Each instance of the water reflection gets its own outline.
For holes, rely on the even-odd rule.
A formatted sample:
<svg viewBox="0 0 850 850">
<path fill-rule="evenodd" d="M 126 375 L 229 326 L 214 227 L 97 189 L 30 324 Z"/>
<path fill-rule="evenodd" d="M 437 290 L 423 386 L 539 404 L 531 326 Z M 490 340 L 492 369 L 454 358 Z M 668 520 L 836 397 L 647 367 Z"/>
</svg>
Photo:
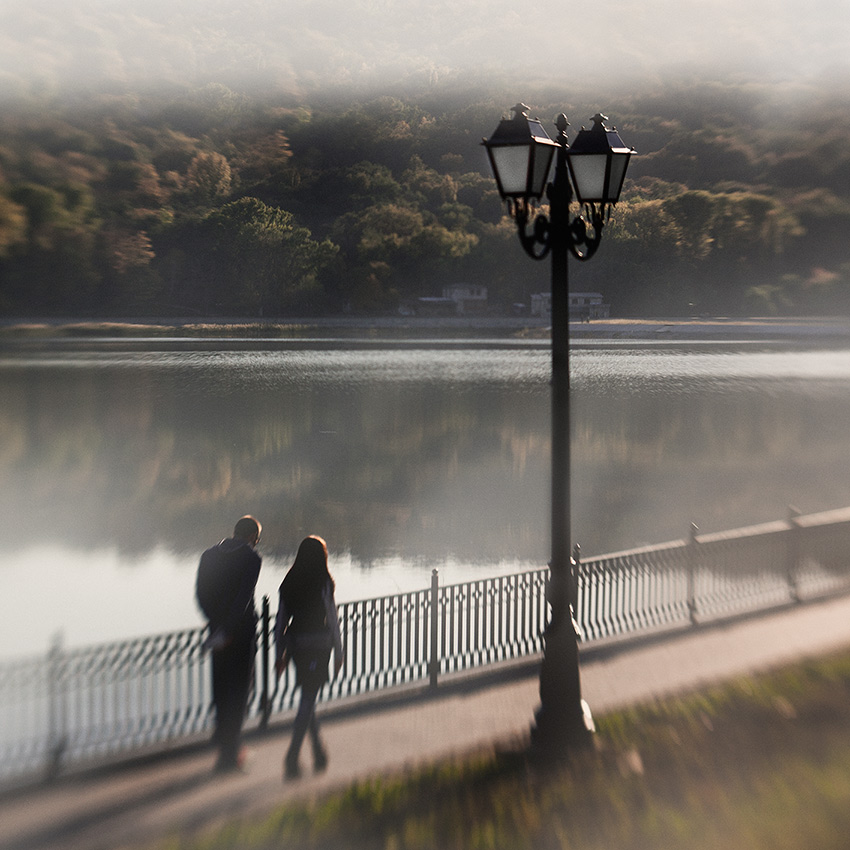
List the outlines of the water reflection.
<svg viewBox="0 0 850 850">
<path fill-rule="evenodd" d="M 309 529 L 322 528 L 363 561 L 408 549 L 412 556 L 435 557 L 448 553 L 489 561 L 517 548 L 494 541 L 470 506 L 472 501 L 502 529 L 537 518 L 527 500 L 519 523 L 505 479 L 521 484 L 536 472 L 545 473 L 545 460 L 537 450 L 547 422 L 546 356 L 526 351 L 510 358 L 502 352 L 394 352 L 310 352 L 73 355 L 60 363 L 6 362 L 2 374 L 4 398 L 3 508 L 13 516 L 34 522 L 43 540 L 90 548 L 108 541 L 126 553 L 143 553 L 160 544 L 176 552 L 195 552 L 199 541 L 219 533 L 221 518 L 250 509 L 265 518 L 265 540 L 287 550 Z M 13 522 L 0 531 L 0 545 L 9 550 L 21 544 Z"/>
<path fill-rule="evenodd" d="M 110 606 L 156 604 L 156 595 L 181 599 L 168 616 L 175 629 L 194 611 L 190 589 L 197 553 L 230 529 L 234 517 L 250 511 L 262 519 L 271 592 L 303 534 L 321 532 L 331 542 L 338 568 L 363 587 L 345 587 L 347 599 L 382 592 L 400 587 L 421 586 L 432 566 L 454 565 L 458 581 L 471 571 L 544 564 L 548 558 L 549 419 L 549 351 L 545 345 L 372 346 L 204 347 L 176 350 L 160 344 L 116 344 L 6 353 L 0 360 L 0 507 L 7 522 L 0 525 L 4 610 L 26 593 L 59 597 L 69 574 L 90 585 L 89 595 Z M 844 468 L 850 449 L 844 426 L 850 412 L 850 351 L 705 345 L 583 345 L 573 357 L 573 535 L 590 555 L 683 536 L 692 520 L 709 531 L 781 517 L 790 502 L 807 512 L 850 504 L 850 488 Z M 129 633 L 145 632 L 148 614 Z M 147 580 L 133 586 L 132 574 Z"/>
<path fill-rule="evenodd" d="M 683 350 L 670 348 L 598 352 L 579 358 L 573 396 L 574 507 L 579 539 L 589 538 L 607 550 L 683 537 L 691 520 L 707 531 L 781 518 L 792 503 L 807 512 L 850 504 L 850 488 L 843 472 L 850 450 L 845 424 L 850 413 L 850 352 L 843 350 L 727 350 L 701 346 Z M 609 526 L 605 537 L 588 532 L 596 517 Z"/>
</svg>

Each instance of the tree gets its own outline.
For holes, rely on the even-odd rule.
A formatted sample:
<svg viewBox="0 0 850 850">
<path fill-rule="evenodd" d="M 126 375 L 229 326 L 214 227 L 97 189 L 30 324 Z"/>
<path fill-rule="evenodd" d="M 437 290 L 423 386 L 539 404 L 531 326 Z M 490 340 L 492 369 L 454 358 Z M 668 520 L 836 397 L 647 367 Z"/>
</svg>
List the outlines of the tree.
<svg viewBox="0 0 850 850">
<path fill-rule="evenodd" d="M 187 190 L 192 198 L 200 204 L 211 205 L 229 196 L 231 191 L 232 179 L 231 169 L 226 157 L 216 152 L 201 152 L 194 157 L 188 166 L 185 185 Z"/>
<path fill-rule="evenodd" d="M 6 257 L 14 247 L 25 244 L 27 236 L 27 226 L 28 222 L 25 209 L 0 192 L 0 258 Z"/>
<path fill-rule="evenodd" d="M 3 261 L 17 248 L 21 248 L 26 245 L 27 235 L 27 216 L 24 208 L 4 195 L 0 193 L 0 311 L 5 312 L 14 306 L 15 294 L 10 285 L 7 274 L 4 274 Z"/>
<path fill-rule="evenodd" d="M 390 307 L 398 296 L 415 297 L 430 293 L 438 280 L 440 286 L 445 280 L 448 265 L 466 256 L 478 242 L 478 236 L 461 227 L 452 228 L 462 217 L 456 204 L 440 210 L 446 215 L 447 226 L 437 216 L 407 204 L 377 204 L 361 211 L 348 213 L 335 222 L 331 237 L 340 246 L 350 274 L 362 283 L 369 281 L 370 303 L 375 303 L 375 288 L 380 279 L 375 277 L 375 268 L 383 269 L 381 280 L 388 291 L 382 300 L 385 307 Z"/>
<path fill-rule="evenodd" d="M 683 249 L 683 239 L 679 224 L 661 199 L 619 202 L 605 231 L 602 248 L 592 262 L 581 267 L 580 273 L 595 276 L 591 288 L 602 292 L 610 302 L 616 315 L 647 313 L 687 313 L 693 298 L 693 277 L 686 272 L 691 259 Z"/>
<path fill-rule="evenodd" d="M 456 201 L 458 188 L 456 181 L 452 176 L 439 173 L 435 170 L 426 166 L 419 156 L 414 155 L 411 159 L 408 167 L 403 173 L 401 177 L 402 182 L 420 205 L 432 210 L 438 210 L 442 205 Z"/>
<path fill-rule="evenodd" d="M 144 230 L 135 230 L 127 228 L 111 227 L 104 230 L 102 235 L 111 266 L 118 274 L 125 274 L 132 269 L 149 265 L 155 255 L 150 238 Z"/>
<path fill-rule="evenodd" d="M 88 192 L 78 191 L 73 187 L 54 188 L 28 182 L 12 186 L 9 194 L 12 201 L 26 213 L 26 241 L 19 241 L 9 262 L 6 274 L 7 290 L 16 309 L 35 312 L 51 312 L 57 310 L 77 310 L 86 307 L 95 291 L 97 279 L 95 270 L 97 221 L 94 217 Z"/>
<path fill-rule="evenodd" d="M 399 200 L 403 192 L 402 186 L 393 176 L 389 168 L 381 164 L 370 162 L 361 162 L 345 171 L 342 176 L 343 189 L 348 198 L 350 203 L 354 203 L 358 206 L 367 206 L 386 203 L 393 203 Z"/>
<path fill-rule="evenodd" d="M 255 198 L 241 198 L 209 213 L 200 224 L 201 241 L 196 248 L 203 252 L 198 263 L 209 284 L 206 299 L 208 309 L 231 312 L 241 315 L 274 315 L 288 310 L 305 308 L 312 301 L 320 300 L 319 274 L 332 261 L 337 249 L 329 240 L 315 241 L 307 228 L 297 226 L 292 213 L 269 206 Z"/>
<path fill-rule="evenodd" d="M 676 235 L 675 245 L 680 257 L 692 262 L 697 262 L 706 258 L 712 249 L 714 238 L 714 226 L 718 208 L 718 201 L 716 196 L 705 190 L 691 190 L 663 201 L 664 213 L 674 226 Z"/>
</svg>

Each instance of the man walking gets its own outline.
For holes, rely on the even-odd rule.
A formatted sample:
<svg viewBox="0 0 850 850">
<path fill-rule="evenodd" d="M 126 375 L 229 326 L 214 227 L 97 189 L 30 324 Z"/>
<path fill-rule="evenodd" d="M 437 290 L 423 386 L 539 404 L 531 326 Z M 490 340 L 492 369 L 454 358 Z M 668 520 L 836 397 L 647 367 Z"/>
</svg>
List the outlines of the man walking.
<svg viewBox="0 0 850 850">
<path fill-rule="evenodd" d="M 255 608 L 254 593 L 262 561 L 255 549 L 261 534 L 261 524 L 252 516 L 244 516 L 236 524 L 233 536 L 206 550 L 201 557 L 197 575 L 196 598 L 209 623 L 209 634 L 203 648 L 212 650 L 212 687 L 215 712 L 215 728 L 213 739 L 219 750 L 216 771 L 236 770 L 242 768 L 241 731 L 253 674 L 258 616 Z"/>
</svg>

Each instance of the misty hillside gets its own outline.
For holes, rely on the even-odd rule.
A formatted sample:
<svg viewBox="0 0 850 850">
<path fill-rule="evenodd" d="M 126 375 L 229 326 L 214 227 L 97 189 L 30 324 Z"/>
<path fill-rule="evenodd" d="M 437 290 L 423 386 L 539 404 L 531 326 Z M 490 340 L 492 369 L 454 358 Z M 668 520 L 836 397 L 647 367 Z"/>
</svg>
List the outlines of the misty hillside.
<svg viewBox="0 0 850 850">
<path fill-rule="evenodd" d="M 559 83 L 570 73 L 580 89 L 614 80 L 623 85 L 658 74 L 669 75 L 686 65 L 710 69 L 712 74 L 772 76 L 781 79 L 818 74 L 845 63 L 850 43 L 850 21 L 845 0 L 812 0 L 804 6 L 784 0 L 752 0 L 747 4 L 726 0 L 686 3 L 668 0 L 616 0 L 579 9 L 558 0 L 542 0 L 528 8 L 507 0 L 316 0 L 302 4 L 278 0 L 182 0 L 77 0 L 2 0 L 0 7 L 0 93 L 19 94 L 33 83 L 46 88 L 80 85 L 220 82 L 290 89 L 349 83 L 372 85 L 409 79 L 427 83 L 459 71 L 516 78 L 550 76 Z"/>
</svg>

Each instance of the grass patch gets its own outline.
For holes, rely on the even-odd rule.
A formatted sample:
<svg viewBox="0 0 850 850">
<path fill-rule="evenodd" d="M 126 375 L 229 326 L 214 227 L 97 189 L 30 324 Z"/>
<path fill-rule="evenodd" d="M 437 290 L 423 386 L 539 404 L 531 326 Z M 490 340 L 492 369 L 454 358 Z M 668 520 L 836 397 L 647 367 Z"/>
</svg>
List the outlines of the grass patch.
<svg viewBox="0 0 850 850">
<path fill-rule="evenodd" d="M 652 703 L 597 719 L 596 748 L 560 766 L 543 768 L 528 761 L 522 741 L 512 750 L 476 753 L 403 776 L 374 778 L 310 803 L 287 804 L 262 821 L 235 820 L 208 836 L 185 836 L 157 846 L 162 850 L 269 850 L 286 847 L 295 850 L 435 850 L 573 850 L 649 850 L 675 848 L 701 850 L 846 850 L 850 833 L 850 654 L 789 667 L 770 675 L 739 679 L 717 688 Z"/>
</svg>

